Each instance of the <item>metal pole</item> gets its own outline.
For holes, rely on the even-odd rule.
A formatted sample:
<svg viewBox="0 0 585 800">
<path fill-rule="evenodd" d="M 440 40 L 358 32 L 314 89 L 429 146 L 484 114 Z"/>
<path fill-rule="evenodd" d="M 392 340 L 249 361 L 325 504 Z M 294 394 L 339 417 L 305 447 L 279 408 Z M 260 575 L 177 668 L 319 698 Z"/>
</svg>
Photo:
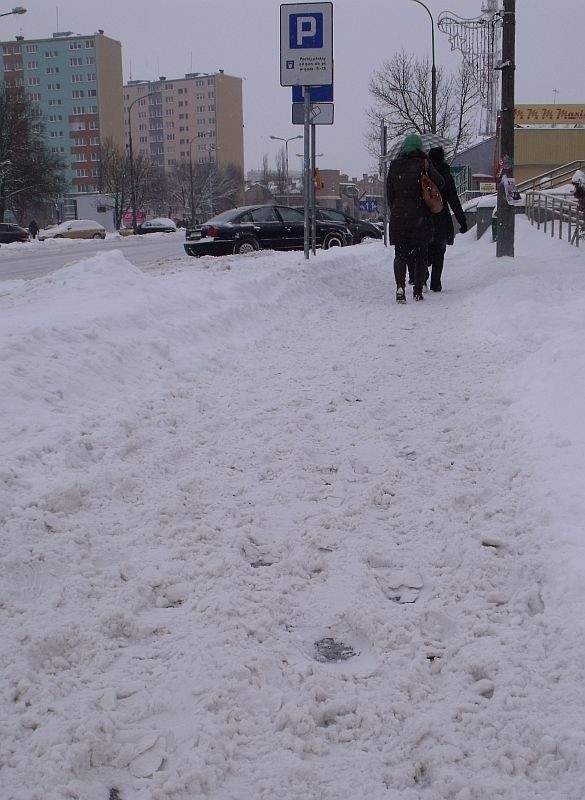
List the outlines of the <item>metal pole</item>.
<svg viewBox="0 0 585 800">
<path fill-rule="evenodd" d="M 304 101 L 304 187 L 304 257 L 309 260 L 310 252 L 310 209 L 311 187 L 310 158 L 310 86 L 303 87 Z"/>
<path fill-rule="evenodd" d="M 136 208 L 136 196 L 135 183 L 132 134 L 131 119 L 131 110 L 134 104 L 157 93 L 156 91 L 152 91 L 138 97 L 131 102 L 128 107 L 128 124 L 130 173 L 131 193 L 132 217 L 132 226 L 135 234 L 137 229 Z"/>
<path fill-rule="evenodd" d="M 132 227 L 135 235 L 137 230 L 136 205 L 135 180 L 134 173 L 133 150 L 131 119 L 131 109 L 136 100 L 129 105 L 128 112 L 129 140 L 129 157 L 131 192 L 132 218 Z"/>
<path fill-rule="evenodd" d="M 313 179 L 311 182 L 312 189 L 311 194 L 311 239 L 313 255 L 316 255 L 316 193 L 317 189 L 316 182 L 316 125 L 311 123 L 311 172 Z"/>
<path fill-rule="evenodd" d="M 193 176 L 192 153 L 192 145 L 194 138 L 190 140 L 189 151 L 189 159 L 190 181 L 190 191 L 191 213 L 191 225 L 194 225 L 194 197 Z"/>
<path fill-rule="evenodd" d="M 497 202 L 497 234 L 496 257 L 509 256 L 514 257 L 514 232 L 515 218 L 514 207 L 508 203 L 506 199 L 504 178 L 514 179 L 514 115 L 515 93 L 515 0 L 504 0 L 503 9 L 502 60 L 500 67 L 502 74 L 502 97 L 500 143 L 500 155 L 502 162 L 502 167 Z"/>
<path fill-rule="evenodd" d="M 420 0 L 412 0 L 423 7 L 429 16 L 431 21 L 432 45 L 432 58 L 431 81 L 431 131 L 436 134 L 436 115 L 437 93 L 437 83 L 435 57 L 435 40 L 434 19 L 431 12 L 425 3 Z"/>
</svg>

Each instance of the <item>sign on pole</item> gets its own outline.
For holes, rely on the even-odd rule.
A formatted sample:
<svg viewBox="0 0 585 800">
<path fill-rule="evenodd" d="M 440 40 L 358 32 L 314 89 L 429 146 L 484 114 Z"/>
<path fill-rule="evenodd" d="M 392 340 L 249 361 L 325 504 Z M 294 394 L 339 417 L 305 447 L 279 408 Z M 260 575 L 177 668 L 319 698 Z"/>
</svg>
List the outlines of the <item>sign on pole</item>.
<svg viewBox="0 0 585 800">
<path fill-rule="evenodd" d="M 318 3 L 286 4 L 280 5 L 280 85 L 285 86 L 320 86 L 333 84 L 333 3 Z"/>
<path fill-rule="evenodd" d="M 312 103 L 310 107 L 310 121 L 311 125 L 332 125 L 334 122 L 334 103 L 320 103 L 316 104 Z M 292 125 L 304 125 L 304 103 L 292 103 Z"/>
</svg>

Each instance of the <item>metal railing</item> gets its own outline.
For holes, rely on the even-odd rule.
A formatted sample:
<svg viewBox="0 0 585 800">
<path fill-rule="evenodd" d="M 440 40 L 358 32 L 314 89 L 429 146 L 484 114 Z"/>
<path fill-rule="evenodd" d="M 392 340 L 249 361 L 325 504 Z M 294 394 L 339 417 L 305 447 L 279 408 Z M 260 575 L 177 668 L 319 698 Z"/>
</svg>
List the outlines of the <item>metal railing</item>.
<svg viewBox="0 0 585 800">
<path fill-rule="evenodd" d="M 579 210 L 578 203 L 572 198 L 565 195 L 556 195 L 546 192 L 531 191 L 526 193 L 525 198 L 526 202 L 525 209 L 526 214 L 532 225 L 550 234 L 551 238 L 565 239 L 574 246 L 579 247 L 580 243 L 585 237 L 585 214 Z"/>
<path fill-rule="evenodd" d="M 581 160 L 577 160 L 552 169 L 544 173 L 535 176 L 517 184 L 516 189 L 521 192 L 532 190 L 547 189 L 556 187 L 565 183 L 570 183 L 572 177 L 575 171 L 579 169 L 583 169 L 585 165 L 585 161 Z"/>
</svg>

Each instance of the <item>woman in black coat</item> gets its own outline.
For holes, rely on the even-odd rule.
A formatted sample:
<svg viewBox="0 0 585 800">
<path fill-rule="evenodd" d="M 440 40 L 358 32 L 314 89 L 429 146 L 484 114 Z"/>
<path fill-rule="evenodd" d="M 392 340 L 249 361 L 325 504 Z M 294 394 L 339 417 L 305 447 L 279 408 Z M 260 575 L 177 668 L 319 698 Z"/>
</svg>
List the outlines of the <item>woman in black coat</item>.
<svg viewBox="0 0 585 800">
<path fill-rule="evenodd" d="M 460 226 L 460 232 L 464 234 L 467 230 L 466 218 L 460 202 L 449 166 L 444 158 L 444 150 L 440 147 L 436 147 L 429 150 L 429 158 L 436 169 L 441 175 L 444 181 L 441 191 L 443 202 L 443 211 L 433 216 L 434 234 L 428 248 L 428 264 L 431 268 L 430 283 L 431 291 L 440 292 L 442 288 L 441 279 L 443 269 L 446 246 L 454 244 L 454 228 L 452 218 L 453 212 Z"/>
<path fill-rule="evenodd" d="M 423 200 L 421 186 L 421 176 L 426 163 L 429 163 L 429 177 L 441 188 L 444 181 L 432 166 L 422 148 L 421 138 L 415 134 L 410 134 L 405 139 L 398 158 L 390 162 L 386 185 L 387 197 L 390 211 L 389 234 L 389 241 L 394 247 L 394 271 L 396 283 L 396 302 L 405 302 L 405 285 L 407 268 L 414 280 L 413 295 L 414 300 L 423 300 L 422 290 L 426 275 L 428 246 L 433 236 L 433 228 L 432 215 Z"/>
</svg>

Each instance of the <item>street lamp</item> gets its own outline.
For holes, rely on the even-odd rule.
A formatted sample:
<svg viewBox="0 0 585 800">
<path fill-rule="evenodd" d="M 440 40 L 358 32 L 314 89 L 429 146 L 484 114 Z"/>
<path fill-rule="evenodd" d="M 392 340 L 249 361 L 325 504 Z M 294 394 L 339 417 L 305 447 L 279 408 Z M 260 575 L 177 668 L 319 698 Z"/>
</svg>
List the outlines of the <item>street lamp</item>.
<svg viewBox="0 0 585 800">
<path fill-rule="evenodd" d="M 0 17 L 11 15 L 18 15 L 25 14 L 27 10 L 27 9 L 23 7 L 17 6 L 18 7 L 14 7 L 11 11 L 0 13 Z"/>
<path fill-rule="evenodd" d="M 292 137 L 286 138 L 279 137 L 270 135 L 270 139 L 275 140 L 283 141 L 285 144 L 285 161 L 286 177 L 285 175 L 286 183 L 286 191 L 288 194 L 289 188 L 289 170 L 288 147 L 288 142 L 298 139 L 302 139 L 304 137 L 301 135 L 297 135 Z"/>
<path fill-rule="evenodd" d="M 194 196 L 193 175 L 192 152 L 192 145 L 195 140 L 201 137 L 196 136 L 191 139 L 189 143 L 189 164 L 190 186 L 190 193 L 191 215 L 191 225 L 194 225 Z"/>
<path fill-rule="evenodd" d="M 131 116 L 131 110 L 135 103 L 157 93 L 155 92 L 148 92 L 148 93 L 141 95 L 133 100 L 128 107 L 128 125 L 129 147 L 130 176 L 131 190 L 132 220 L 132 227 L 135 234 L 137 230 L 136 205 L 136 196 L 134 170 L 133 151 Z"/>
<path fill-rule="evenodd" d="M 431 12 L 425 3 L 420 0 L 412 0 L 410 1 L 415 2 L 424 8 L 427 12 L 431 20 L 432 42 L 432 64 L 431 77 L 432 81 L 431 90 L 432 95 L 431 124 L 431 131 L 436 134 L 436 114 L 437 92 L 436 70 L 435 59 L 435 43 L 434 20 Z"/>
</svg>

